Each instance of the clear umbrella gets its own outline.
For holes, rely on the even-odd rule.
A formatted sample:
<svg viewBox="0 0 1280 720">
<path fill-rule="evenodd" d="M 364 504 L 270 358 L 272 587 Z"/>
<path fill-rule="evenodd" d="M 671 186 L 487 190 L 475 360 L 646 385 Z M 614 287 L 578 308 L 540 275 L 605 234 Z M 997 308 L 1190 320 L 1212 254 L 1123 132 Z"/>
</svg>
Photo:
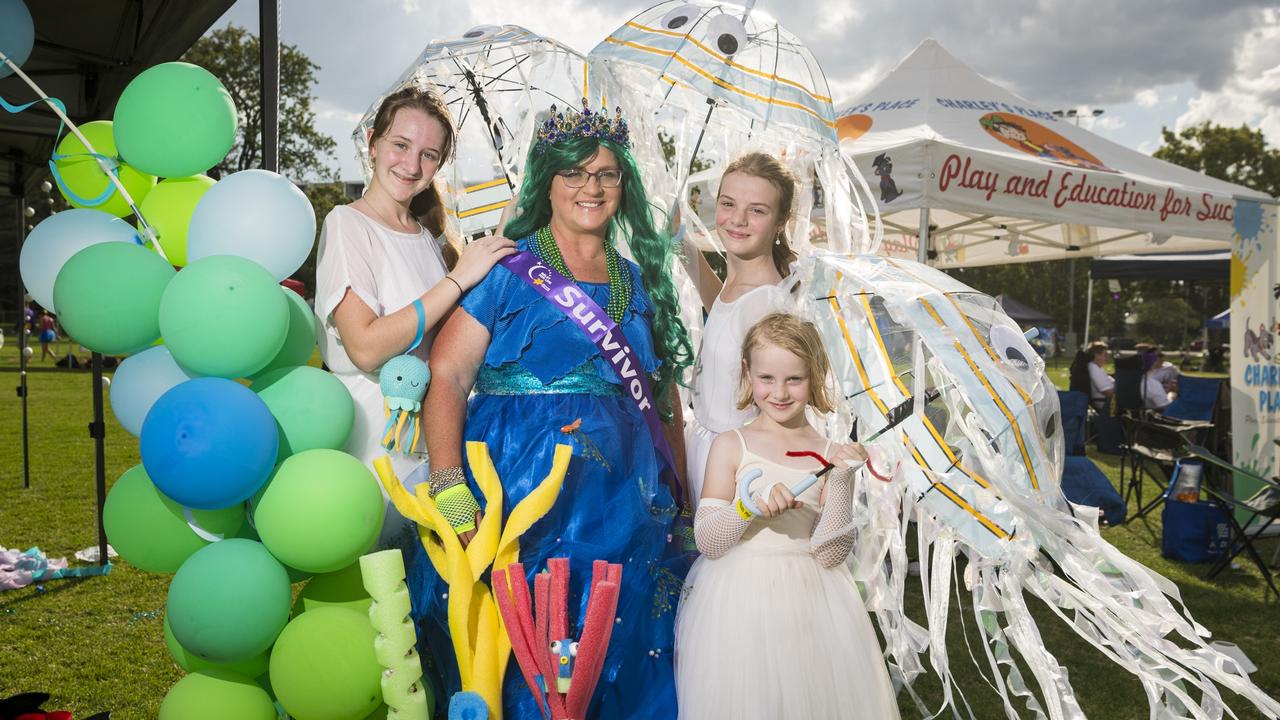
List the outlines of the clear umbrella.
<svg viewBox="0 0 1280 720">
<path fill-rule="evenodd" d="M 516 25 L 476 27 L 457 38 L 431 42 L 393 85 L 373 102 L 352 135 L 366 180 L 370 177 L 367 142 L 377 108 L 386 96 L 410 85 L 436 89 L 443 97 L 459 129 L 455 157 L 439 172 L 452 220 L 461 235 L 467 237 L 495 228 L 503 210 L 511 201 L 537 123 L 542 121 L 551 105 L 579 107 L 585 97 L 597 107 L 607 88 L 589 73 L 584 55 L 567 46 Z"/>
<path fill-rule="evenodd" d="M 766 151 L 785 161 L 801 183 L 790 237 L 804 240 L 823 231 L 812 226 L 811 215 L 824 222 L 826 244 L 842 251 L 871 250 L 878 234 L 878 221 L 868 222 L 868 210 L 861 198 L 871 196 L 861 175 L 838 153 L 834 111 L 824 73 L 806 45 L 762 10 L 724 3 L 696 4 L 673 0 L 646 9 L 609 34 L 588 56 L 593 66 L 611 74 L 620 90 L 618 102 L 655 135 L 661 130 L 668 139 L 640 160 L 652 167 L 648 174 L 666 180 L 654 182 L 656 195 L 680 206 L 683 219 L 704 247 L 717 247 L 713 234 L 706 232 L 712 207 L 696 208 L 689 196 L 713 197 L 721 168 L 743 151 Z"/>
</svg>

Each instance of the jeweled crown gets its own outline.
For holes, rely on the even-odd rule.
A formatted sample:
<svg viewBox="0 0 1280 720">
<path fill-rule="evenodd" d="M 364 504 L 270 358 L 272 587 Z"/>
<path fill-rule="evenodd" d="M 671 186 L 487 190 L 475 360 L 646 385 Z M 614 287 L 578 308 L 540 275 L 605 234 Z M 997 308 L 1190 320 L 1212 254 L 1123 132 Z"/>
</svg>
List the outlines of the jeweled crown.
<svg viewBox="0 0 1280 720">
<path fill-rule="evenodd" d="M 584 97 L 582 112 L 569 108 L 561 112 L 555 104 L 550 107 L 550 117 L 538 128 L 535 147 L 538 153 L 543 153 L 550 146 L 564 140 L 577 137 L 594 138 L 598 140 L 607 140 L 630 150 L 629 130 L 620 108 L 616 108 L 614 116 L 610 117 L 604 107 L 594 112 L 587 107 L 587 101 Z"/>
</svg>

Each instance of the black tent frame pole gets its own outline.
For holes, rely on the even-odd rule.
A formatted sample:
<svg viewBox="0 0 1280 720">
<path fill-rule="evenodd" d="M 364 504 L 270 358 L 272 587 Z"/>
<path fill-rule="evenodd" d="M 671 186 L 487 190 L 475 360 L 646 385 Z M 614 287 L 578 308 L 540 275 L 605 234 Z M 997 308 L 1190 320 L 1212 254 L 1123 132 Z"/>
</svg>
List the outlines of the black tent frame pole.
<svg viewBox="0 0 1280 720">
<path fill-rule="evenodd" d="M 15 334 L 18 345 L 19 367 L 19 383 L 16 388 L 17 395 L 20 399 L 22 435 L 23 489 L 30 489 L 28 402 L 27 363 L 26 349 L 28 345 L 26 314 L 26 290 L 20 278 L 17 283 L 18 297 L 18 314 Z M 16 232 L 15 236 L 19 256 L 25 239 L 26 220 L 25 213 L 25 193 L 19 193 L 16 199 Z"/>
<path fill-rule="evenodd" d="M 105 478 L 105 433 L 103 387 L 103 356 L 95 351 L 91 357 L 92 379 L 93 421 L 89 426 L 89 435 L 94 439 L 95 461 L 95 480 L 97 504 L 97 521 L 99 556 L 99 565 L 105 565 L 109 563 L 106 534 L 103 520 L 106 495 Z"/>
<path fill-rule="evenodd" d="M 279 105 L 280 83 L 279 0 L 259 0 L 260 24 L 262 124 L 263 169 L 273 172 L 279 172 Z"/>
</svg>

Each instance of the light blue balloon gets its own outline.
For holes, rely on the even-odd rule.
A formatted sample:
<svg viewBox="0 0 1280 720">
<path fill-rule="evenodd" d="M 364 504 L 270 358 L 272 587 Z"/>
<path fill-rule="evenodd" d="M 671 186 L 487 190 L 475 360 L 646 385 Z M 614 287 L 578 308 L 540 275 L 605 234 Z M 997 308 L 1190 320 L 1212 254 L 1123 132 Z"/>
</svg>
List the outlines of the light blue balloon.
<svg viewBox="0 0 1280 720">
<path fill-rule="evenodd" d="M 167 348 L 163 346 L 155 346 L 130 356 L 121 363 L 115 372 L 110 389 L 110 401 L 113 412 L 122 426 L 133 435 L 140 437 L 146 414 L 158 398 L 174 386 L 198 376 L 185 370 L 178 365 Z"/>
<path fill-rule="evenodd" d="M 34 44 L 34 25 L 30 13 L 23 0 L 0 0 L 0 50 L 18 66 L 23 65 L 29 57 Z M 0 79 L 11 75 L 12 71 L 6 63 L 0 63 Z"/>
<path fill-rule="evenodd" d="M 315 240 L 316 228 L 314 212 L 308 198 L 287 179 L 273 172 L 251 169 L 229 175 L 210 188 L 199 201 L 192 216 L 187 235 L 187 252 L 188 264 L 213 255 L 234 255 L 249 259 L 265 268 L 278 280 L 289 278 L 309 256 Z"/>
<path fill-rule="evenodd" d="M 98 210 L 90 209 L 72 209 L 56 213 L 36 225 L 23 244 L 20 253 L 20 274 L 28 292 L 38 304 L 52 312 L 56 312 L 53 289 L 57 275 L 70 257 L 90 246 L 105 242 L 137 242 L 137 231 L 125 221 Z"/>
</svg>

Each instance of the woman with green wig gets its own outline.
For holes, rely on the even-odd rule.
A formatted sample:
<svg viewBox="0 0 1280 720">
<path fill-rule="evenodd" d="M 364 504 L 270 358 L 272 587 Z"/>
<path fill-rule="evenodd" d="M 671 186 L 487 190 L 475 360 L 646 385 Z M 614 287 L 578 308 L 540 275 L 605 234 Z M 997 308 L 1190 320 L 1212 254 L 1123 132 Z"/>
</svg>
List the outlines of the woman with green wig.
<svg viewBox="0 0 1280 720">
<path fill-rule="evenodd" d="M 520 538 L 520 559 L 531 578 L 553 557 L 568 557 L 572 567 L 568 610 L 572 639 L 580 637 L 594 559 L 623 564 L 619 606 L 602 671 L 588 718 L 673 718 L 676 714 L 672 651 L 675 609 L 688 561 L 681 536 L 671 528 L 678 513 L 676 469 L 684 466 L 677 382 L 693 356 L 687 334 L 679 320 L 676 291 L 669 274 L 673 260 L 671 239 L 658 230 L 629 143 L 628 127 L 620 114 L 554 110 L 530 150 L 514 216 L 504 229 L 519 251 L 472 288 L 440 331 L 431 354 L 432 381 L 425 403 L 432 495 L 466 543 L 483 512 L 474 480 L 463 462 L 465 441 L 486 442 L 503 485 L 504 516 L 542 480 L 551 466 L 556 443 L 573 445 L 573 458 L 556 504 Z M 419 548 L 409 570 L 415 613 L 442 692 L 456 692 L 459 682 L 447 634 L 445 586 Z M 513 662 L 503 689 L 505 718 L 543 717 Z M 627 242 L 635 263 L 622 258 L 619 244 Z"/>
</svg>

